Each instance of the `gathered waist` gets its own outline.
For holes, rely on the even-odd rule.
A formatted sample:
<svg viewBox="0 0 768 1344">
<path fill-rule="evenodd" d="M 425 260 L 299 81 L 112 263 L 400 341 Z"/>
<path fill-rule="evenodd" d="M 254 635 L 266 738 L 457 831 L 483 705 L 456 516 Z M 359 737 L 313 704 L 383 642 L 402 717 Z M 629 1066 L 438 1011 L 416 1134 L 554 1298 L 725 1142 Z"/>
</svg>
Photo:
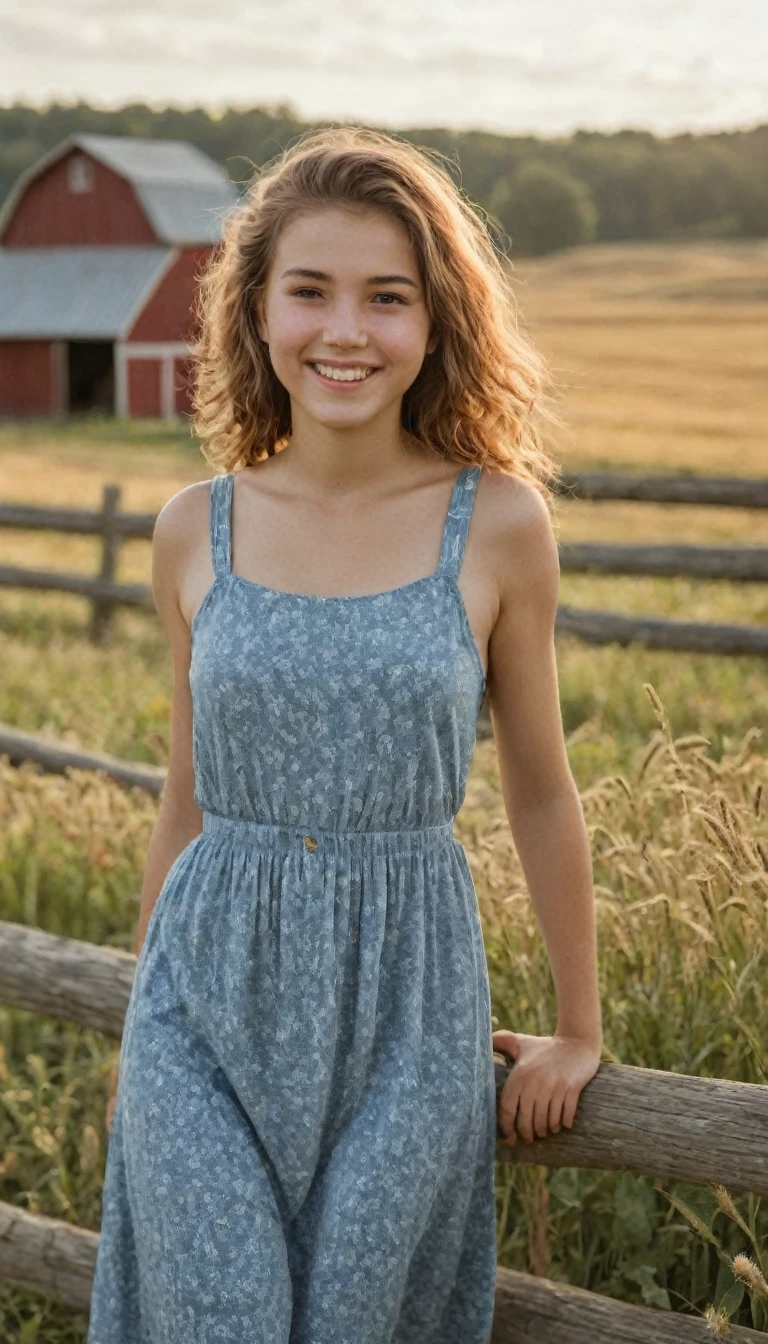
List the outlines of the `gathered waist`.
<svg viewBox="0 0 768 1344">
<path fill-rule="evenodd" d="M 309 854 L 342 850 L 347 853 L 384 854 L 421 852 L 453 840 L 453 820 L 417 828 L 389 829 L 325 829 L 304 825 L 263 822 L 242 818 L 236 818 L 203 811 L 203 835 L 228 837 L 235 842 L 285 850 L 295 847 Z"/>
</svg>

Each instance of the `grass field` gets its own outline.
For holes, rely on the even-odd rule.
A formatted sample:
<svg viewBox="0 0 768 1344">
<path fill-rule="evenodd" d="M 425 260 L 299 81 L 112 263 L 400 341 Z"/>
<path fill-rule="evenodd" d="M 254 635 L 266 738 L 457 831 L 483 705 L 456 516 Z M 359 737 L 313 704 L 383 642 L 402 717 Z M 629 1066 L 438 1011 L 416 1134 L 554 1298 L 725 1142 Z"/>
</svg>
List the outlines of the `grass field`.
<svg viewBox="0 0 768 1344">
<path fill-rule="evenodd" d="M 591 647 L 563 638 L 558 653 L 563 722 L 593 844 L 607 1058 L 626 1063 L 768 1084 L 768 855 L 765 821 L 768 680 L 764 661 Z M 516 275 L 523 320 L 553 363 L 564 393 L 555 453 L 568 467 L 768 475 L 768 243 L 595 247 L 521 266 Z M 677 1182 L 665 1187 L 710 1229 L 707 1237 L 651 1181 L 620 1175 L 504 1165 L 496 1171 L 499 1261 L 630 1300 L 701 1313 L 717 1302 L 734 1321 L 768 1331 L 768 1316 L 758 1294 L 740 1293 L 727 1258 L 744 1250 L 768 1272 L 768 1212 L 752 1197 L 734 1199 L 747 1231 L 730 1215 L 723 1194 Z M 79 599 L 0 590 L 0 720 L 124 757 L 162 763 L 167 760 L 171 673 L 166 645 L 154 616 L 122 611 L 104 649 L 87 642 L 88 605 Z M 157 807 L 155 800 L 77 771 L 64 779 L 0 763 L 0 917 L 124 948 L 133 944 L 144 855 Z M 27 1014 L 0 1010 L 0 1200 L 97 1228 L 104 1153 L 103 1104 L 114 1042 Z M 180 486 L 211 473 L 187 430 L 156 423 L 80 422 L 67 426 L 7 424 L 0 427 L 0 500 L 97 505 L 103 483 L 118 482 L 126 509 L 155 510 Z M 493 742 L 478 742 L 457 830 L 467 846 L 483 917 L 494 1010 L 502 1025 L 545 1034 L 553 1024 L 552 984 L 502 806 Z M 732 510 L 560 502 L 559 538 L 768 544 L 768 515 Z M 768 595 L 765 586 L 563 576 L 562 601 L 577 605 L 700 619 L 766 624 Z M 0 1285 L 0 1340 L 73 1344 L 84 1339 L 85 1321 L 53 1302 Z M 0 558 L 6 563 L 95 571 L 97 545 L 89 539 L 0 532 Z M 139 541 L 124 549 L 119 578 L 148 581 L 150 548 Z M 647 693 L 649 683 L 662 703 L 671 727 Z"/>
</svg>

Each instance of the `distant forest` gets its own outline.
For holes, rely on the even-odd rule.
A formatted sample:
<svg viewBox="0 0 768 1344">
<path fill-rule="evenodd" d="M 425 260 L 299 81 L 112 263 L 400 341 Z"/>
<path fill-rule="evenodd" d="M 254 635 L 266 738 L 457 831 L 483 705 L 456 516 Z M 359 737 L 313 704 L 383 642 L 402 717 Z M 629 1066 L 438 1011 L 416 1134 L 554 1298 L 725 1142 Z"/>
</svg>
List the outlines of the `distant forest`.
<svg viewBox="0 0 768 1344">
<path fill-rule="evenodd" d="M 456 132 L 430 127 L 398 131 L 403 138 L 441 152 L 449 160 L 445 165 L 471 200 L 480 205 L 500 228 L 499 242 L 512 255 L 536 255 L 591 241 L 754 238 L 768 236 L 768 124 L 749 130 L 660 138 L 647 131 L 627 130 L 611 133 L 579 130 L 565 139 L 499 135 L 481 131 Z M 155 110 L 139 103 L 108 111 L 81 103 L 37 108 L 18 104 L 0 107 L 0 201 L 21 171 L 72 133 L 85 132 L 190 141 L 223 166 L 233 180 L 245 187 L 255 165 L 263 165 L 310 127 L 289 108 L 230 110 L 219 116 L 203 108 Z"/>
</svg>

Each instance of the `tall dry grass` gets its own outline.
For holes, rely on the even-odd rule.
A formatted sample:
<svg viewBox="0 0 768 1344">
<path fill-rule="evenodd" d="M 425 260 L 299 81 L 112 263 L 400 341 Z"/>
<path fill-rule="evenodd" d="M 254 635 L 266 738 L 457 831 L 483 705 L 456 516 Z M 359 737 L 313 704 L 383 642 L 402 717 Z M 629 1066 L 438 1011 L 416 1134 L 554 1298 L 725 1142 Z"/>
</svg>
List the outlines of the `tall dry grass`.
<svg viewBox="0 0 768 1344">
<path fill-rule="evenodd" d="M 599 776 L 581 791 L 594 865 L 606 1058 L 621 1063 L 762 1084 L 768 1083 L 768 841 L 765 824 L 768 766 L 755 729 L 717 759 L 700 734 L 675 735 L 654 687 L 644 687 L 658 725 L 632 753 L 626 771 Z M 497 1173 L 499 1251 L 503 1262 L 636 1302 L 701 1312 L 768 1330 L 768 1319 L 758 1280 L 740 1277 L 733 1257 L 750 1256 L 761 1274 L 768 1273 L 768 1212 L 757 1199 L 675 1181 L 667 1186 L 629 1175 L 502 1166 Z M 469 852 L 483 922 L 494 1012 L 501 1026 L 548 1035 L 555 1018 L 555 1000 L 547 960 L 504 809 L 493 743 L 479 745 L 457 829 Z"/>
</svg>

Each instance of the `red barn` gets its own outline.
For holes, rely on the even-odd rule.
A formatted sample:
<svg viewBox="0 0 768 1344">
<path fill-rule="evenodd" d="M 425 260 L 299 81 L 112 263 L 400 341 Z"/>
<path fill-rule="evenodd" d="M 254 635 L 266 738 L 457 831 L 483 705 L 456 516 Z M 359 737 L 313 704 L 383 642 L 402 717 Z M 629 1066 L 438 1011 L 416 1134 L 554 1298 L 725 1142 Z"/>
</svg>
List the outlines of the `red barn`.
<svg viewBox="0 0 768 1344">
<path fill-rule="evenodd" d="M 195 274 L 221 236 L 221 220 L 239 200 L 238 190 L 215 162 L 189 143 L 81 133 L 70 137 L 22 173 L 0 211 L 0 416 L 66 417 L 70 412 L 94 409 L 120 416 L 174 418 L 189 409 L 185 364 L 194 340 L 191 308 L 195 294 Z"/>
</svg>

